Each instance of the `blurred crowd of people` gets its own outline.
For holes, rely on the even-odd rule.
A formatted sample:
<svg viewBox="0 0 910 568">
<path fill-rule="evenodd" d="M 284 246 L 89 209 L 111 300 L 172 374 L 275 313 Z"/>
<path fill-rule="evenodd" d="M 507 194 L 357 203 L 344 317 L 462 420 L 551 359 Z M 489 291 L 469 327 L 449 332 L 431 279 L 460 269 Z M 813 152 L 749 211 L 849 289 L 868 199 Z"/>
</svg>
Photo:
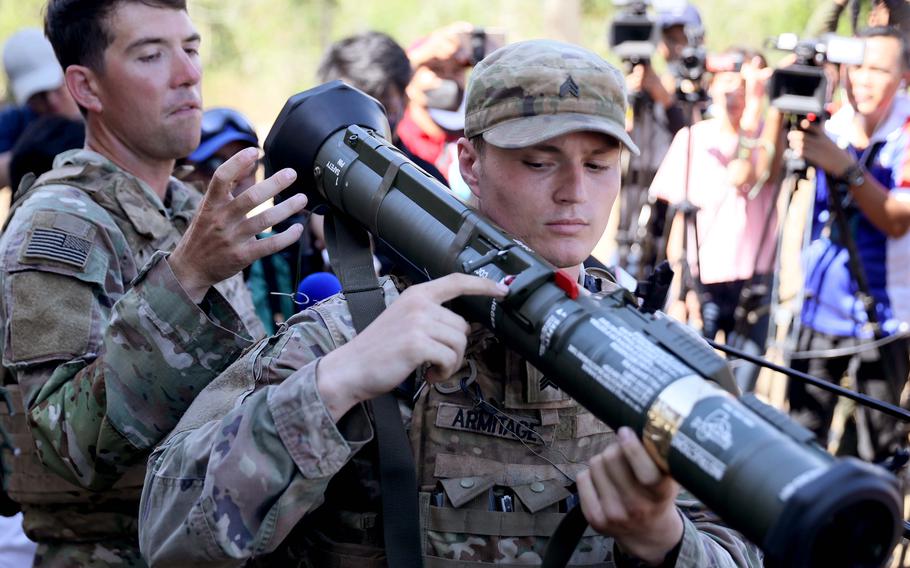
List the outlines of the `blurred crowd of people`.
<svg viewBox="0 0 910 568">
<path fill-rule="evenodd" d="M 653 59 L 624 60 L 630 103 L 627 126 L 642 155 L 625 155 L 615 258 L 589 258 L 585 266 L 615 269 L 632 290 L 665 258 L 678 275 L 663 304 L 666 312 L 698 329 L 704 336 L 761 357 L 771 343 L 781 265 L 779 237 L 797 178 L 809 176 L 814 194 L 801 257 L 804 285 L 785 356 L 789 365 L 837 384 L 846 377 L 851 388 L 906 408 L 910 346 L 910 103 L 906 91 L 910 68 L 910 9 L 907 2 L 875 0 L 866 22 L 851 22 L 864 49 L 861 61 L 848 64 L 818 61 L 828 77 L 827 116 L 798 115 L 776 104 L 770 91 L 775 71 L 797 63 L 790 55 L 774 68 L 754 47 L 731 46 L 705 59 L 703 77 L 685 74 L 687 49 L 704 49 L 705 30 L 698 9 L 688 4 L 654 12 L 659 38 Z M 387 34 L 371 30 L 331 44 L 319 64 L 316 82 L 344 81 L 383 103 L 395 144 L 406 156 L 470 206 L 474 197 L 458 170 L 457 141 L 465 135 L 465 87 L 473 65 L 507 43 L 504 34 L 457 22 L 404 47 Z M 83 119 L 53 48 L 40 29 L 22 29 L 7 39 L 2 50 L 10 103 L 0 111 L 0 187 L 9 187 L 13 207 L 46 172 L 65 164 L 86 142 Z M 339 292 L 321 215 L 300 211 L 259 230 L 256 239 L 289 234 L 299 223 L 304 231 L 290 246 L 252 262 L 241 274 L 263 333 L 270 336 L 296 313 Z M 838 397 L 821 389 L 791 380 L 787 402 L 790 414 L 840 453 L 882 462 L 907 445 L 907 427 L 883 414 L 858 408 L 835 437 L 831 430 Z M 259 181 L 263 135 L 239 109 L 212 106 L 203 112 L 199 145 L 179 161 L 172 175 L 204 194 L 221 166 L 243 149 L 255 148 L 257 164 L 231 183 L 230 192 L 235 199 Z M 818 38 L 834 31 L 849 10 L 847 0 L 825 1 L 801 35 Z M 17 536 L 0 535 L 0 565 L 24 565 L 34 549 L 19 531 Z M 390 274 L 405 268 L 394 250 L 377 241 L 373 249 L 376 273 Z M 761 367 L 735 361 L 735 376 L 741 391 L 754 391 Z M 11 535 L 22 518 L 11 517 Z M 278 193 L 275 206 L 292 197 Z"/>
</svg>

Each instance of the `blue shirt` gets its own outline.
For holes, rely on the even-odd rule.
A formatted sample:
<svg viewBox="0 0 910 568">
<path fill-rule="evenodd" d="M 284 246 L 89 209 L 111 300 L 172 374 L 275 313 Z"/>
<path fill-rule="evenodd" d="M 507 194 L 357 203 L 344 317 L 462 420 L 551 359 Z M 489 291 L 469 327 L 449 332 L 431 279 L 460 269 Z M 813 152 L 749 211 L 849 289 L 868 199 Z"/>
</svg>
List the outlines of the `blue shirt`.
<svg viewBox="0 0 910 568">
<path fill-rule="evenodd" d="M 818 172 L 811 230 L 811 241 L 804 255 L 805 267 L 805 299 L 802 309 L 802 322 L 810 328 L 826 334 L 847 337 L 870 337 L 867 311 L 858 297 L 859 288 L 849 268 L 849 256 L 829 208 L 828 195 L 830 189 L 822 172 Z M 848 229 L 856 245 L 860 262 L 868 284 L 868 289 L 875 301 L 876 316 L 886 333 L 892 333 L 902 321 L 908 321 L 907 307 L 910 302 L 910 283 L 906 280 L 910 269 L 910 235 L 893 240 L 876 228 L 853 202 L 849 201 L 845 209 Z M 840 112 L 826 125 L 828 131 L 854 158 L 865 163 L 869 174 L 896 196 L 910 198 L 910 169 L 907 164 L 910 141 L 910 100 L 900 97 L 895 99 L 888 116 L 872 136 L 868 149 L 859 150 L 845 143 L 853 117 L 852 109 Z"/>
<path fill-rule="evenodd" d="M 12 149 L 16 142 L 29 124 L 38 117 L 27 107 L 10 106 L 0 110 L 0 153 L 6 152 Z"/>
</svg>

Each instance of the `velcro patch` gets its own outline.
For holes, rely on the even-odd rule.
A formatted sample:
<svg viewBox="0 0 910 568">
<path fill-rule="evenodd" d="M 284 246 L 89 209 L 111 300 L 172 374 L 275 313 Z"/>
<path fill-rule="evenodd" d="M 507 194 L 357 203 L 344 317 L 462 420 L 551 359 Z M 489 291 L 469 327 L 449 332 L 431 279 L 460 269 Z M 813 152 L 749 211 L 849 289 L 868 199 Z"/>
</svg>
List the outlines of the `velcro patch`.
<svg viewBox="0 0 910 568">
<path fill-rule="evenodd" d="M 92 247 L 92 241 L 73 235 L 57 228 L 35 227 L 29 238 L 24 255 L 26 257 L 47 259 L 73 265 L 80 268 L 84 268 Z"/>
<path fill-rule="evenodd" d="M 536 444 L 544 444 L 538 432 L 540 421 L 527 417 L 518 417 L 496 416 L 481 409 L 447 403 L 441 403 L 438 408 L 435 423 L 438 428 L 460 430 L 485 435 L 514 440 L 518 440 Z"/>
</svg>

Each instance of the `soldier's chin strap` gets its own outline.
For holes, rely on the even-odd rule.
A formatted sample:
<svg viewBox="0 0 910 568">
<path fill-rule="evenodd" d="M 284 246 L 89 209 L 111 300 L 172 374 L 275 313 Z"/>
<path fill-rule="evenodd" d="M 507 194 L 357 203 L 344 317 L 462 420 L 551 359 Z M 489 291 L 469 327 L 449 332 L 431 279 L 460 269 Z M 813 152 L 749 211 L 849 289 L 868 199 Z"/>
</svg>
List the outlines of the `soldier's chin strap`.
<svg viewBox="0 0 910 568">
<path fill-rule="evenodd" d="M 415 464 L 409 441 L 405 431 L 397 400 L 393 394 L 387 393 L 369 402 L 372 411 L 376 433 L 380 474 L 383 534 L 388 566 L 419 567 L 423 565 L 419 521 L 418 490 Z M 385 309 L 384 295 L 374 269 L 369 233 L 346 215 L 334 212 L 326 215 L 325 226 L 326 241 L 333 269 L 340 280 L 355 328 L 359 334 Z"/>
</svg>

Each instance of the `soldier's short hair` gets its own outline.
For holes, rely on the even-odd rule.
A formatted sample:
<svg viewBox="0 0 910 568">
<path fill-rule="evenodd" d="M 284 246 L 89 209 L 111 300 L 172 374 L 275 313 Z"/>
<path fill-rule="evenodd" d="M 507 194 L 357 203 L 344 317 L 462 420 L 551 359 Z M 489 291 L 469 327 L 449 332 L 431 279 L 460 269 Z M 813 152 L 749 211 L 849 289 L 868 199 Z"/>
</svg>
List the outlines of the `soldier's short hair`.
<svg viewBox="0 0 910 568">
<path fill-rule="evenodd" d="M 186 0 L 48 0 L 44 23 L 45 33 L 52 45 L 59 61 L 64 70 L 70 65 L 81 65 L 97 70 L 103 70 L 103 53 L 113 40 L 112 31 L 107 27 L 110 17 L 119 4 L 136 3 L 158 8 L 166 8 L 186 11 Z"/>
</svg>

